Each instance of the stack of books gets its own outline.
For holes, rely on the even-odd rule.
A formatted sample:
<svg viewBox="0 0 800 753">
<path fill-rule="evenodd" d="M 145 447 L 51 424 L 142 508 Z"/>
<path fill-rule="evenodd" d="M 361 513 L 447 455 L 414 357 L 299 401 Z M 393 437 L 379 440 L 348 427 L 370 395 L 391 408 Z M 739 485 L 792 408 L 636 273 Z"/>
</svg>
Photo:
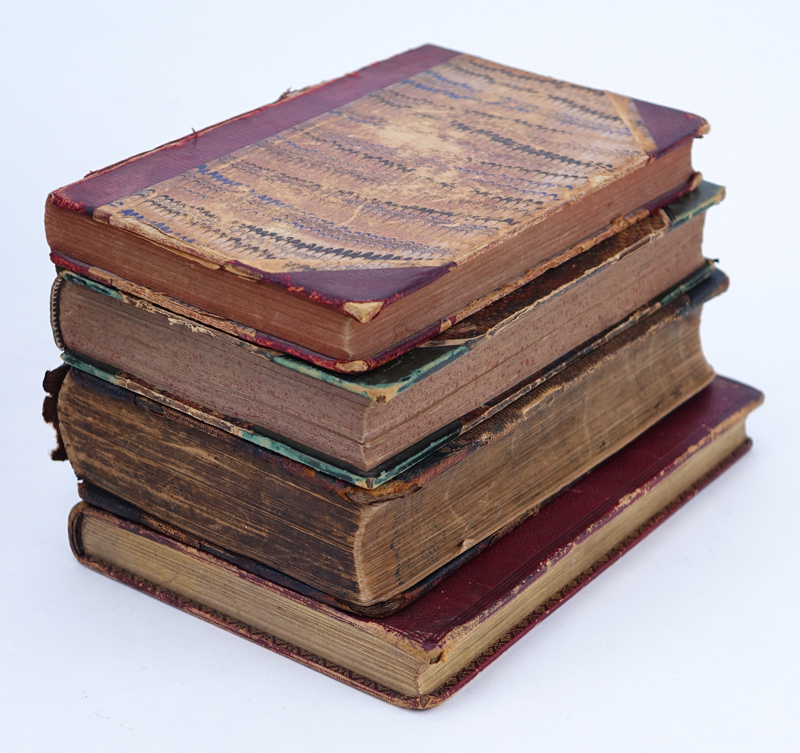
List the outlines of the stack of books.
<svg viewBox="0 0 800 753">
<path fill-rule="evenodd" d="M 704 213 L 723 198 L 722 188 L 703 181 L 690 164 L 691 141 L 707 132 L 705 120 L 687 113 L 517 70 L 428 45 L 315 87 L 107 168 L 51 194 L 46 207 L 47 237 L 58 273 L 52 296 L 53 330 L 66 365 L 46 376 L 45 415 L 59 430 L 57 457 L 68 457 L 79 478 L 80 503 L 69 517 L 73 551 L 87 566 L 393 703 L 422 709 L 440 703 L 748 449 L 744 418 L 762 399 L 756 390 L 716 376 L 702 354 L 699 332 L 701 306 L 727 287 L 727 277 L 701 255 Z"/>
</svg>

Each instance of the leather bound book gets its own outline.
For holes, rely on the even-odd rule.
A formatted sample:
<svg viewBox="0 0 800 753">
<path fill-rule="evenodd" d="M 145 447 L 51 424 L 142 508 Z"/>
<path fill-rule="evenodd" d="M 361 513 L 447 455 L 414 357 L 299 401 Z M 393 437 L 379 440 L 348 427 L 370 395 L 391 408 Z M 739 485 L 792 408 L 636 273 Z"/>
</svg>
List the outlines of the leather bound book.
<svg viewBox="0 0 800 753">
<path fill-rule="evenodd" d="M 271 581 L 219 555 L 196 539 L 162 524 L 156 529 L 81 502 L 70 516 L 70 539 L 76 557 L 89 567 L 359 689 L 397 705 L 422 709 L 440 704 L 489 665 L 499 655 L 650 532 L 749 448 L 744 425 L 747 414 L 759 405 L 764 396 L 750 387 L 719 377 L 712 384 L 552 500 L 535 516 L 527 519 L 408 606 L 393 615 L 377 618 L 357 617 Z"/>
<path fill-rule="evenodd" d="M 467 432 L 441 446 L 395 478 L 372 489 L 341 481 L 169 407 L 73 368 L 57 392 L 59 430 L 76 475 L 167 523 L 237 554 L 243 554 L 356 607 L 368 607 L 393 598 L 525 514 L 533 514 L 547 498 L 636 437 L 713 380 L 713 372 L 703 356 L 699 341 L 700 303 L 726 286 L 709 278 L 704 293 L 697 287 L 572 363 Z"/>
<path fill-rule="evenodd" d="M 706 120 L 688 113 L 528 73 L 434 46 L 424 46 L 332 81 L 283 97 L 278 101 L 94 173 L 49 195 L 44 222 L 55 265 L 86 275 L 115 276 L 152 292 L 154 303 L 165 305 L 173 300 L 265 334 L 265 345 L 331 369 L 348 372 L 368 370 L 435 336 L 478 309 L 690 191 L 699 181 L 690 164 L 691 141 L 709 130 Z"/>
<path fill-rule="evenodd" d="M 713 274 L 713 265 L 704 264 L 701 247 L 704 210 L 721 199 L 725 190 L 706 181 L 692 193 L 551 270 L 391 362 L 364 374 L 337 374 L 258 344 L 259 333 L 239 330 L 232 322 L 208 317 L 196 309 L 184 315 L 149 302 L 120 279 L 92 280 L 64 269 L 53 287 L 54 332 L 69 364 L 114 375 L 114 382 L 153 399 L 168 399 L 171 406 L 241 434 L 264 436 L 268 448 L 354 483 L 379 484 L 413 463 L 414 459 L 474 425 L 485 413 L 477 409 L 534 374 L 545 375 L 562 367 L 567 360 L 599 344 Z M 471 421 L 459 420 L 472 411 Z"/>
</svg>

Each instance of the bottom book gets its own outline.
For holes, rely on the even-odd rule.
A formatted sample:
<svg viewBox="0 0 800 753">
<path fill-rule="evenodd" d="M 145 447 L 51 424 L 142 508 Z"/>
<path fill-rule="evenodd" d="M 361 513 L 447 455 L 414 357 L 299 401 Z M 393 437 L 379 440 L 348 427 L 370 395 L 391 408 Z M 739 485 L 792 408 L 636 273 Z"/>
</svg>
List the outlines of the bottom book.
<svg viewBox="0 0 800 753">
<path fill-rule="evenodd" d="M 543 508 L 447 577 L 439 585 L 396 614 L 379 618 L 357 617 L 257 575 L 186 540 L 186 536 L 164 524 L 152 528 L 81 502 L 70 515 L 70 541 L 76 557 L 89 567 L 391 703 L 412 708 L 431 708 L 449 697 L 511 645 L 653 529 L 749 449 L 744 418 L 764 400 L 760 392 L 719 376 L 703 391 L 557 496 Z"/>
</svg>

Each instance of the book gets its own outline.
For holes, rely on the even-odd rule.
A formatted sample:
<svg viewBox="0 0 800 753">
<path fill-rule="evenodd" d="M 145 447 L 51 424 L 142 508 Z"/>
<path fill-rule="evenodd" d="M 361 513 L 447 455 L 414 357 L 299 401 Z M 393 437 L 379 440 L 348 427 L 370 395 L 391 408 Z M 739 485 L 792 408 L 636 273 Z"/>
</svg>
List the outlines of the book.
<svg viewBox="0 0 800 753">
<path fill-rule="evenodd" d="M 167 306 L 172 299 L 265 334 L 268 346 L 334 370 L 352 372 L 370 369 L 434 336 L 466 316 L 688 192 L 700 181 L 689 160 L 692 140 L 708 131 L 706 120 L 688 113 L 516 70 L 472 56 L 428 45 L 301 92 L 99 171 L 49 194 L 44 225 L 55 264 L 88 277 L 112 275 L 155 293 L 154 303 Z"/>
<path fill-rule="evenodd" d="M 70 515 L 70 541 L 76 557 L 88 567 L 388 702 L 412 708 L 430 708 L 449 698 L 513 644 L 650 532 L 750 448 L 745 431 L 745 416 L 762 402 L 761 392 L 718 376 L 712 384 L 552 500 L 535 517 L 529 518 L 399 613 L 381 618 L 357 617 L 258 576 L 190 542 L 183 533 L 163 526 L 156 530 L 81 502 Z"/>
<path fill-rule="evenodd" d="M 469 431 L 422 458 L 417 465 L 374 489 L 362 488 L 318 472 L 169 407 L 72 368 L 57 393 L 59 429 L 68 456 L 78 477 L 122 498 L 163 521 L 227 549 L 252 558 L 355 606 L 368 606 L 391 599 L 522 515 L 536 511 L 545 499 L 613 453 L 713 380 L 713 371 L 703 356 L 699 338 L 700 308 L 703 300 L 725 288 L 727 280 L 687 293 L 568 366 Z"/>
<path fill-rule="evenodd" d="M 725 190 L 706 182 L 684 199 L 658 211 L 548 272 L 382 367 L 360 374 L 340 375 L 259 345 L 258 337 L 196 311 L 185 317 L 126 291 L 63 270 L 52 289 L 53 330 L 69 364 L 113 374 L 115 383 L 155 399 L 169 394 L 171 406 L 229 430 L 269 436 L 268 448 L 354 483 L 374 484 L 394 476 L 421 454 L 465 431 L 486 415 L 477 409 L 534 374 L 545 374 L 627 326 L 712 274 L 712 266 L 703 262 L 701 247 L 704 210 L 721 199 Z M 471 421 L 460 420 L 474 410 Z"/>
</svg>

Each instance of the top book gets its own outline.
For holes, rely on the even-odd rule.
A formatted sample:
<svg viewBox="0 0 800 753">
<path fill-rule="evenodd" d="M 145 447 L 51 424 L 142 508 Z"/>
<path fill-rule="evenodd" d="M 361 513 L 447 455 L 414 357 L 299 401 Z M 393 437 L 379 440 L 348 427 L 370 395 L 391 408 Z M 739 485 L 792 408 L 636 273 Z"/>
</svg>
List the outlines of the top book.
<svg viewBox="0 0 800 753">
<path fill-rule="evenodd" d="M 94 270 L 141 286 L 140 296 L 184 314 L 190 306 L 237 323 L 261 344 L 342 372 L 364 371 L 392 359 L 541 274 L 688 192 L 698 181 L 690 162 L 691 139 L 708 131 L 706 120 L 688 113 L 528 73 L 434 46 L 424 46 L 326 83 L 283 96 L 278 101 L 91 174 L 48 196 L 45 225 L 54 263 L 92 278 Z"/>
</svg>

